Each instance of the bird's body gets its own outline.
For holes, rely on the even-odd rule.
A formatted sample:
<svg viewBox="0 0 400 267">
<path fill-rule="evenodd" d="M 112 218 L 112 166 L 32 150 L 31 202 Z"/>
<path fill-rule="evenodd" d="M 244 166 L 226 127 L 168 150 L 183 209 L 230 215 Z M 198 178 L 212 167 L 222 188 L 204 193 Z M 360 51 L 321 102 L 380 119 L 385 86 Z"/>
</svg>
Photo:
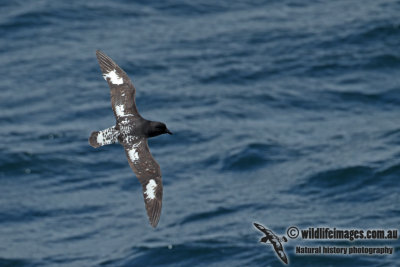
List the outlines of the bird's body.
<svg viewBox="0 0 400 267">
<path fill-rule="evenodd" d="M 167 128 L 165 124 L 160 122 L 150 121 L 142 118 L 137 110 L 135 102 L 135 89 L 131 81 L 125 72 L 110 58 L 100 51 L 96 51 L 96 55 L 104 78 L 108 83 L 111 91 L 111 102 L 113 111 L 116 118 L 116 125 L 101 131 L 97 131 L 92 133 L 89 139 L 89 144 L 94 148 L 118 142 L 124 147 L 128 160 L 130 166 L 136 175 L 142 185 L 145 203 L 150 222 L 153 227 L 157 226 L 161 213 L 163 188 L 162 187 L 162 179 L 160 167 L 151 154 L 147 142 L 148 138 L 157 136 L 165 133 L 172 134 Z"/>
</svg>

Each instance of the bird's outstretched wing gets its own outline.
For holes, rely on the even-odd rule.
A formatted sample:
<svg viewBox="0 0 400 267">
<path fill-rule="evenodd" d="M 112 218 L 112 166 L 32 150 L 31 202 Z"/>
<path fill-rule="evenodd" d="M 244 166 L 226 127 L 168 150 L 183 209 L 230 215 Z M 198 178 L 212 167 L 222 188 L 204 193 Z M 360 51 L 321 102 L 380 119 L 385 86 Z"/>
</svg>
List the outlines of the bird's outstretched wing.
<svg viewBox="0 0 400 267">
<path fill-rule="evenodd" d="M 262 225 L 257 223 L 253 223 L 256 228 L 262 232 L 266 234 L 267 234 L 267 229 L 263 226 Z"/>
<path fill-rule="evenodd" d="M 144 200 L 150 223 L 153 227 L 156 227 L 159 221 L 161 212 L 163 191 L 161 170 L 158 164 L 151 154 L 148 146 L 147 139 L 143 137 L 137 139 L 133 142 L 128 144 L 124 144 L 125 151 L 131 168 L 134 172 L 142 185 Z"/>
<path fill-rule="evenodd" d="M 280 259 L 286 264 L 288 264 L 288 259 L 283 249 L 283 248 L 282 244 L 278 241 L 275 243 L 273 243 L 273 246 L 275 251 Z"/>
<path fill-rule="evenodd" d="M 112 108 L 115 116 L 118 122 L 127 117 L 138 117 L 140 116 L 137 110 L 135 102 L 135 93 L 136 91 L 131 81 L 125 72 L 109 57 L 105 54 L 97 49 L 96 54 L 104 79 L 107 81 L 110 88 Z"/>
</svg>

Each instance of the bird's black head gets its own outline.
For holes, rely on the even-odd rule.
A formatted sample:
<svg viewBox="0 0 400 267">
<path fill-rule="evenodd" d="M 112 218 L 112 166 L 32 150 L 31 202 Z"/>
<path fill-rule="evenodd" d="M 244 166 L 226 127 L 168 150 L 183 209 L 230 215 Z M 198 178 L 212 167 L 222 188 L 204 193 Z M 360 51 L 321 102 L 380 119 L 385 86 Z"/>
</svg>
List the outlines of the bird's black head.
<svg viewBox="0 0 400 267">
<path fill-rule="evenodd" d="M 172 132 L 170 132 L 164 123 L 160 122 L 155 122 L 151 121 L 149 126 L 148 131 L 147 133 L 148 137 L 154 137 L 163 134 L 168 134 L 172 135 Z"/>
</svg>

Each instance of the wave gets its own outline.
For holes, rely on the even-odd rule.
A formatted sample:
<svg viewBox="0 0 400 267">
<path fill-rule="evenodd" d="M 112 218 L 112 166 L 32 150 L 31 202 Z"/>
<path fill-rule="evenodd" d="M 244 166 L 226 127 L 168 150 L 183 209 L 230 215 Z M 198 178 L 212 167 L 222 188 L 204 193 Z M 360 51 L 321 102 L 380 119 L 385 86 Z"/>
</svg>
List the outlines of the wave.
<svg viewBox="0 0 400 267">
<path fill-rule="evenodd" d="M 393 187 L 400 183 L 400 181 L 394 178 L 400 176 L 400 163 L 395 163 L 385 168 L 381 169 L 368 166 L 353 166 L 327 170 L 319 172 L 308 177 L 304 181 L 293 186 L 290 191 L 296 194 L 309 196 L 310 198 L 328 201 L 370 202 L 381 198 L 386 194 L 391 194 Z"/>
<path fill-rule="evenodd" d="M 227 208 L 223 207 L 219 207 L 210 211 L 201 212 L 193 213 L 185 218 L 180 222 L 180 226 L 181 225 L 189 223 L 198 222 L 204 220 L 214 219 L 217 217 L 227 215 L 235 212 L 239 212 L 243 209 L 245 209 L 253 206 L 250 205 L 238 205 L 233 207 Z"/>
<path fill-rule="evenodd" d="M 384 104 L 396 105 L 400 104 L 400 90 L 396 88 L 392 89 L 388 89 L 384 91 L 380 92 L 370 92 L 370 93 L 363 91 L 335 91 L 331 90 L 324 92 L 334 101 L 341 101 L 338 103 L 345 103 L 344 105 L 348 106 L 348 103 L 359 103 L 378 106 L 384 108 L 388 108 Z"/>
<path fill-rule="evenodd" d="M 243 172 L 251 170 L 255 170 L 266 166 L 273 163 L 280 163 L 285 161 L 289 159 L 294 156 L 298 155 L 298 153 L 294 151 L 277 144 L 251 143 L 242 147 L 234 149 L 223 160 L 222 171 L 236 171 Z"/>
<path fill-rule="evenodd" d="M 0 258 L 0 266 L 9 267 L 27 267 L 40 266 L 40 263 L 33 260 L 23 259 Z"/>
</svg>

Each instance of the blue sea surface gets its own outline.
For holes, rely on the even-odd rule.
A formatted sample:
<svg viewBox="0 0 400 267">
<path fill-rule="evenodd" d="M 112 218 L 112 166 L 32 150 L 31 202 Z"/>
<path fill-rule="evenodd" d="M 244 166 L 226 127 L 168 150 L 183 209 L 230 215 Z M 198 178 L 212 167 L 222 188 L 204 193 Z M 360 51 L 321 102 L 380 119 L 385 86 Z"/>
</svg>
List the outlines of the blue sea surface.
<svg viewBox="0 0 400 267">
<path fill-rule="evenodd" d="M 87 1 L 16 0 L 0 2 L 0 266 L 284 266 L 270 244 L 260 244 L 261 233 L 254 228 L 253 222 L 259 222 L 281 237 L 291 225 L 303 229 L 318 226 L 342 229 L 400 229 L 400 0 L 355 0 L 209 1 L 126 1 L 91 0 Z M 111 57 L 128 73 L 136 87 L 136 104 L 144 118 L 165 122 L 174 135 L 164 135 L 149 140 L 149 147 L 162 169 L 164 188 L 163 208 L 159 225 L 155 230 L 149 225 L 143 202 L 142 188 L 128 164 L 121 145 L 111 145 L 94 149 L 87 144 L 90 132 L 112 126 L 115 122 L 110 103 L 109 87 L 102 77 L 95 55 L 99 48 Z M 400 244 L 399 240 L 317 241 L 290 239 L 283 245 L 291 266 L 394 266 L 400 263 Z M 295 253 L 296 246 L 386 246 L 395 248 L 394 255 L 300 255 Z"/>
</svg>

